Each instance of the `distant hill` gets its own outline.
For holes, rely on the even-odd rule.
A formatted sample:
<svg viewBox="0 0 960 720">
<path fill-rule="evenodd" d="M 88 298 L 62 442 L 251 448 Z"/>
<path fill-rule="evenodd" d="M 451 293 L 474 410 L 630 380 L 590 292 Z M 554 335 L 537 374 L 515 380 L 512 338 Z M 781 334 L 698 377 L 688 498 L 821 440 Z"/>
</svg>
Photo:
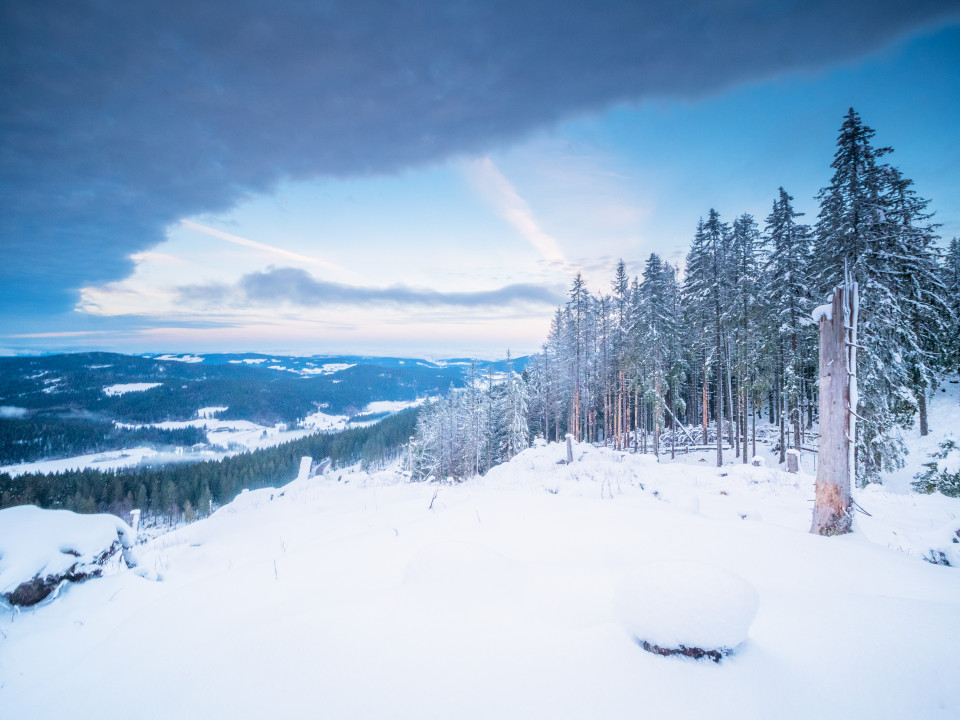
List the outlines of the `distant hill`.
<svg viewBox="0 0 960 720">
<path fill-rule="evenodd" d="M 216 408 L 220 420 L 246 420 L 269 428 L 280 423 L 292 426 L 315 413 L 367 420 L 371 402 L 411 403 L 416 400 L 445 394 L 452 387 L 463 387 L 472 361 L 468 359 L 431 361 L 413 358 L 350 356 L 288 356 L 251 353 L 199 355 L 186 354 L 132 355 L 95 352 L 38 356 L 0 357 L 0 458 L 0 463 L 121 448 L 148 438 L 170 445 L 183 445 L 194 436 L 161 434 L 134 436 L 116 424 L 143 424 L 193 420 L 203 408 Z M 475 360 L 477 372 L 502 372 L 506 365 Z M 514 368 L 521 372 L 526 358 L 514 360 Z"/>
</svg>

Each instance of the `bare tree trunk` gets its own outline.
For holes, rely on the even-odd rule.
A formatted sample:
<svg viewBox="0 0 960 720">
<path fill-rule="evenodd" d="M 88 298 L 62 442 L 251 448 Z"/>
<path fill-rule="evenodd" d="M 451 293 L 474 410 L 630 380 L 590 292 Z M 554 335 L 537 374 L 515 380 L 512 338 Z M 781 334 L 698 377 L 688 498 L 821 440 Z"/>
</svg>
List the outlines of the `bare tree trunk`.
<svg viewBox="0 0 960 720">
<path fill-rule="evenodd" d="M 675 458 L 676 441 L 677 425 L 677 421 L 676 416 L 674 411 L 671 411 L 671 426 L 672 430 L 671 439 L 671 459 Z M 674 401 L 674 408 L 676 407 Z"/>
<path fill-rule="evenodd" d="M 718 352 L 717 381 L 716 406 L 717 440 L 717 467 L 721 467 L 723 463 L 723 451 L 722 447 L 723 435 L 723 399 L 724 393 L 722 368 L 720 366 L 719 354 Z"/>
<path fill-rule="evenodd" d="M 929 434 L 928 418 L 926 393 L 924 388 L 920 388 L 920 390 L 917 394 L 919 416 L 920 432 L 921 436 L 925 436 Z"/>
<path fill-rule="evenodd" d="M 703 444 L 708 445 L 708 373 L 705 352 L 704 354 L 703 378 L 702 395 L 702 422 Z"/>
<path fill-rule="evenodd" d="M 778 391 L 777 395 L 778 401 L 779 426 L 780 436 L 780 455 L 779 464 L 786 463 L 787 437 L 785 422 L 784 404 L 785 402 L 785 393 L 782 387 L 782 378 L 779 383 L 781 387 Z"/>
<path fill-rule="evenodd" d="M 727 418 L 731 424 L 728 427 L 728 438 L 731 448 L 735 446 L 733 421 L 734 415 L 734 408 L 731 377 L 732 373 L 729 355 L 729 346 L 726 342 L 724 345 L 724 357 L 726 368 L 726 388 Z"/>
<path fill-rule="evenodd" d="M 852 503 L 851 492 L 852 478 L 855 472 L 854 457 L 855 425 L 856 417 L 852 409 L 856 403 L 856 364 L 857 322 L 859 300 L 857 285 L 847 276 L 844 285 L 834 289 L 831 318 L 821 315 L 819 319 L 820 345 L 819 355 L 820 377 L 820 435 L 815 504 L 811 532 L 822 535 L 838 535 L 850 532 L 852 525 L 851 507 Z"/>
<path fill-rule="evenodd" d="M 747 454 L 748 443 L 747 434 L 747 421 L 749 410 L 749 396 L 745 386 L 741 391 L 740 395 L 741 401 L 741 410 L 740 414 L 741 422 L 742 444 L 742 460 L 743 464 L 748 464 Z"/>
</svg>

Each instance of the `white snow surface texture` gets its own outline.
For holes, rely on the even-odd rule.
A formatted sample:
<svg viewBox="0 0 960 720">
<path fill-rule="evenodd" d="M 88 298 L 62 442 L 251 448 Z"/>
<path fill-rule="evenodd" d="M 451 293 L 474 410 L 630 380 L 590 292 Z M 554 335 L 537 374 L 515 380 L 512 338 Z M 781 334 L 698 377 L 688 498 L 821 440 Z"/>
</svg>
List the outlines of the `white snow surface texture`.
<svg viewBox="0 0 960 720">
<path fill-rule="evenodd" d="M 333 470 L 324 475 L 245 493 L 210 517 L 139 545 L 140 565 L 160 572 L 163 582 L 151 582 L 126 571 L 64 589 L 59 598 L 23 612 L 0 608 L 0 716 L 37 718 L 136 716 L 140 718 L 631 718 L 957 718 L 960 714 L 960 570 L 923 562 L 922 555 L 960 525 L 960 503 L 949 498 L 872 490 L 855 494 L 872 516 L 858 515 L 854 534 L 829 539 L 809 534 L 814 477 L 743 465 L 712 468 L 693 455 L 673 464 L 576 444 L 572 465 L 557 464 L 566 448 L 553 444 L 531 448 L 483 478 L 452 485 L 408 484 L 397 471 Z M 648 654 L 636 642 L 637 622 L 645 632 L 674 634 L 663 642 L 714 633 L 712 640 L 737 647 L 722 663 Z M 726 587 L 722 604 L 692 590 L 704 581 Z M 664 593 L 645 595 L 652 576 Z"/>
<path fill-rule="evenodd" d="M 617 590 L 614 598 L 626 627 L 638 641 L 645 641 L 664 649 L 697 648 L 708 650 L 730 650 L 745 641 L 758 608 L 758 593 L 747 581 L 729 570 L 700 563 L 661 561 L 645 565 L 626 575 Z"/>
</svg>

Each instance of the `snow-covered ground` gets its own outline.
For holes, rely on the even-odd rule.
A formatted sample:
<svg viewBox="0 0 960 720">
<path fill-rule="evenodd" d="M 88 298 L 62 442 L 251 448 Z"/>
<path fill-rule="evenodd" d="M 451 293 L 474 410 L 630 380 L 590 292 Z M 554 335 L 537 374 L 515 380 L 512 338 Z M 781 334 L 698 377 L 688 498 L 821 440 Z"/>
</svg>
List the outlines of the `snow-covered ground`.
<svg viewBox="0 0 960 720">
<path fill-rule="evenodd" d="M 377 401 L 369 403 L 364 409 L 364 414 L 373 413 L 382 413 L 386 412 L 393 413 L 412 407 L 416 407 L 421 405 L 429 398 L 420 398 L 412 401 Z"/>
<path fill-rule="evenodd" d="M 25 474 L 40 473 L 57 473 L 69 470 L 89 468 L 105 470 L 137 465 L 146 460 L 155 460 L 159 454 L 156 450 L 144 446 L 59 459 L 39 461 L 0 466 L 0 473 L 6 473 L 13 477 Z"/>
<path fill-rule="evenodd" d="M 939 387 L 929 400 L 928 409 L 929 435 L 920 436 L 919 419 L 915 420 L 913 428 L 899 432 L 908 451 L 904 459 L 904 468 L 883 474 L 883 485 L 885 490 L 904 493 L 912 493 L 912 485 L 925 462 L 930 462 L 930 455 L 948 435 L 960 436 L 960 376 L 950 375 L 943 379 Z M 670 462 L 716 466 L 716 453 L 713 448 L 685 454 L 678 449 L 675 459 L 671 460 L 667 452 L 661 458 L 663 462 Z M 757 454 L 764 459 L 768 466 L 777 466 L 779 455 L 772 443 L 757 443 Z M 816 474 L 816 453 L 804 450 L 801 454 L 801 468 L 812 476 Z M 776 440 L 779 432 L 778 427 L 763 423 L 760 434 Z M 731 449 L 724 452 L 724 465 L 742 464 L 742 458 L 737 458 Z"/>
<path fill-rule="evenodd" d="M 116 396 L 131 392 L 142 392 L 159 386 L 163 383 L 124 383 L 108 386 L 103 388 L 104 394 L 108 396 Z"/>
<path fill-rule="evenodd" d="M 184 354 L 180 355 L 172 354 L 164 354 L 153 357 L 155 360 L 170 361 L 174 361 L 188 363 L 199 363 L 204 362 L 205 358 L 204 357 L 191 354 Z"/>
<path fill-rule="evenodd" d="M 924 563 L 922 548 L 960 525 L 960 500 L 872 490 L 855 495 L 873 517 L 858 514 L 853 535 L 829 539 L 809 535 L 814 477 L 755 467 L 667 464 L 579 444 L 572 465 L 557 464 L 566 451 L 554 444 L 526 451 L 484 477 L 458 485 L 408 484 L 395 470 L 369 475 L 354 469 L 243 494 L 212 517 L 150 541 L 138 549 L 142 564 L 163 575 L 154 583 L 126 571 L 65 589 L 57 600 L 24 612 L 0 611 L 0 705 L 4 716 L 34 718 L 136 716 L 145 718 L 268 717 L 392 718 L 955 718 L 960 716 L 960 569 Z M 704 626 L 724 642 L 748 638 L 720 663 L 649 654 L 639 647 L 636 633 L 695 630 Z M 728 610 L 691 618 L 691 608 L 709 607 L 720 583 Z M 634 609 L 656 607 L 661 619 L 637 618 Z"/>
</svg>

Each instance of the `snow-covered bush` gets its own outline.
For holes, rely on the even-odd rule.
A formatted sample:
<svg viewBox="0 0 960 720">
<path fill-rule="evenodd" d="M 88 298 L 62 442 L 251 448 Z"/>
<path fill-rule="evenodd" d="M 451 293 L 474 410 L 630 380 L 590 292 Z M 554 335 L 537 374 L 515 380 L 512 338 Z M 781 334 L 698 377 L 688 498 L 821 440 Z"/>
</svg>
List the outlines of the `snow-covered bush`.
<svg viewBox="0 0 960 720">
<path fill-rule="evenodd" d="M 931 454 L 931 461 L 923 464 L 924 470 L 916 476 L 917 481 L 913 483 L 914 488 L 921 492 L 928 493 L 939 492 L 949 497 L 960 497 L 960 445 L 954 437 L 949 437 L 943 442 L 939 444 L 940 450 Z"/>
</svg>

